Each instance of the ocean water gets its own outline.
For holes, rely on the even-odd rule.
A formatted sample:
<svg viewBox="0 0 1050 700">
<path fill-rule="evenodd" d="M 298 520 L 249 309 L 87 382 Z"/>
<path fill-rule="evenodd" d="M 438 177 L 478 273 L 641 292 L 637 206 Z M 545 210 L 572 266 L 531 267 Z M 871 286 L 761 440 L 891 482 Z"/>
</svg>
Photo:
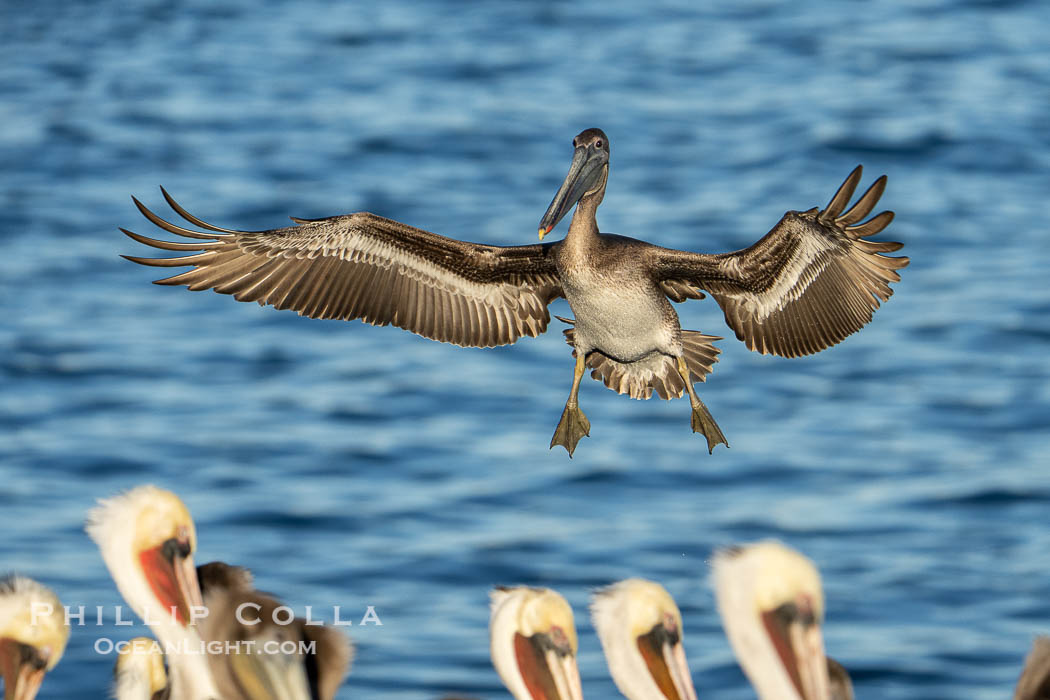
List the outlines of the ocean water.
<svg viewBox="0 0 1050 700">
<path fill-rule="evenodd" d="M 259 587 L 326 618 L 338 604 L 359 652 L 341 697 L 434 698 L 451 691 L 488 699 L 507 695 L 488 661 L 487 592 L 494 584 L 543 584 L 560 590 L 576 608 L 584 691 L 588 697 L 616 696 L 585 611 L 591 589 L 629 575 L 655 578 L 672 591 L 683 611 L 687 655 L 701 697 L 753 698 L 720 629 L 707 576 L 715 547 L 775 537 L 813 557 L 825 577 L 827 649 L 850 670 L 860 699 L 1008 698 L 1033 636 L 1050 630 L 1050 300 L 1047 207 L 1050 154 L 1050 6 L 1039 2 L 742 2 L 706 10 L 689 3 L 244 2 L 0 3 L 0 309 L 0 571 L 19 571 L 51 585 L 68 606 L 104 606 L 105 623 L 74 628 L 66 656 L 44 683 L 41 698 L 102 697 L 114 659 L 94 649 L 99 638 L 127 639 L 141 629 L 115 626 L 116 590 L 82 525 L 94 500 L 145 482 L 179 492 L 198 521 L 200 562 L 219 559 L 253 568 Z M 116 228 L 155 235 L 128 195 L 164 213 L 161 183 L 189 210 L 218 225 L 252 230 L 284 226 L 288 215 L 312 218 L 364 209 L 451 236 L 508 245 L 534 242 L 537 223 L 567 169 L 573 135 L 591 125 L 605 129 L 613 146 L 609 190 L 598 215 L 602 230 L 711 253 L 749 246 L 789 210 L 824 205 L 855 164 L 890 180 L 881 204 L 898 215 L 882 239 L 901 240 L 912 261 L 892 298 L 861 333 L 818 355 L 795 361 L 754 355 L 732 337 L 711 299 L 678 306 L 685 327 L 725 336 L 721 361 L 700 392 L 733 446 L 709 456 L 683 401 L 631 401 L 587 380 L 580 396 L 593 428 L 572 459 L 547 447 L 571 382 L 571 355 L 557 330 L 495 351 L 462 349 L 359 323 L 318 322 L 214 294 L 150 286 L 161 275 L 118 258 L 144 251 Z M 355 624 L 371 604 L 383 626 Z"/>
</svg>

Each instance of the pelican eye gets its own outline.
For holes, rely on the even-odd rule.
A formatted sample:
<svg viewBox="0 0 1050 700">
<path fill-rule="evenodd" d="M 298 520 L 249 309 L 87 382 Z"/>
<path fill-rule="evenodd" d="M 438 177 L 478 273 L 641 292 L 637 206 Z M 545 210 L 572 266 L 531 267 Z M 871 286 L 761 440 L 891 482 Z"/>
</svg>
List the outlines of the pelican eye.
<svg viewBox="0 0 1050 700">
<path fill-rule="evenodd" d="M 594 142 L 596 143 L 594 144 L 596 148 L 601 148 L 602 146 L 602 140 L 600 139 Z"/>
</svg>

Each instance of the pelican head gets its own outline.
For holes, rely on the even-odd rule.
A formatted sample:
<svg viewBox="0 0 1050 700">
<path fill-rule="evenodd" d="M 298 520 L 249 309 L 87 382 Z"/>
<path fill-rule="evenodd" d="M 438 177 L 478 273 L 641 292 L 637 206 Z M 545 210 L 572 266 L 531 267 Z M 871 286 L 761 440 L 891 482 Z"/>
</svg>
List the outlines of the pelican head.
<svg viewBox="0 0 1050 700">
<path fill-rule="evenodd" d="M 140 617 L 149 622 L 167 619 L 178 625 L 185 626 L 204 608 L 192 556 L 196 548 L 196 535 L 193 521 L 185 504 L 173 493 L 147 484 L 101 502 L 88 515 L 87 532 L 100 548 L 104 560 L 122 595 Z"/>
<path fill-rule="evenodd" d="M 168 683 L 164 663 L 163 654 L 158 643 L 154 640 L 147 637 L 138 637 L 129 641 L 127 645 L 120 649 L 114 670 L 115 682 L 114 695 L 119 700 L 138 698 L 149 698 L 166 688 Z"/>
<path fill-rule="evenodd" d="M 634 578 L 621 581 L 597 592 L 592 599 L 591 608 L 592 621 L 600 639 L 613 678 L 621 692 L 630 700 L 696 700 L 697 696 L 690 676 L 682 642 L 683 632 L 681 614 L 673 598 L 659 583 Z"/>
<path fill-rule="evenodd" d="M 829 700 L 829 680 L 821 631 L 824 603 L 819 573 L 810 560 L 777 542 L 762 542 L 727 549 L 716 553 L 713 563 L 713 575 L 719 611 L 728 637 L 741 665 L 761 699 Z"/>
<path fill-rule="evenodd" d="M 593 198 L 593 205 L 597 207 L 604 195 L 608 174 L 610 151 L 608 136 L 599 128 L 591 128 L 583 131 L 573 139 L 574 153 L 569 172 L 541 220 L 539 227 L 539 236 L 540 240 L 553 229 L 575 204 L 585 198 Z"/>
<path fill-rule="evenodd" d="M 36 695 L 46 672 L 54 668 L 63 654 L 69 633 L 60 601 L 52 591 L 33 580 L 19 576 L 0 577 L 0 671 L 4 680 L 5 700 L 32 700 Z"/>
<path fill-rule="evenodd" d="M 578 644 L 572 609 L 561 595 L 550 589 L 522 587 L 509 588 L 499 587 L 491 592 L 490 646 L 493 664 L 507 688 L 517 700 L 582 700 L 582 690 L 576 659 Z"/>
<path fill-rule="evenodd" d="M 195 622 L 207 616 L 193 559 L 197 541 L 194 523 L 185 504 L 172 492 L 147 484 L 102 501 L 89 513 L 86 530 L 98 546 L 109 571 L 125 601 L 151 629 L 160 642 L 168 661 L 172 698 L 219 698 L 208 667 L 208 656 L 197 651 L 202 641 Z"/>
</svg>

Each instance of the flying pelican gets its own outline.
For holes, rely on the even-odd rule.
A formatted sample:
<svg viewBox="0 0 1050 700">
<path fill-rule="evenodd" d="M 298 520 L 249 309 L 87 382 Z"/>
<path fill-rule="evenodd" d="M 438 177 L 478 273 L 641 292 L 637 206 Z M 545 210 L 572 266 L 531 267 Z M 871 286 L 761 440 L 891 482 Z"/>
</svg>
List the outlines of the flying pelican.
<svg viewBox="0 0 1050 700">
<path fill-rule="evenodd" d="M 117 700 L 168 700 L 170 693 L 164 663 L 164 656 L 157 641 L 147 637 L 138 637 L 131 640 L 119 650 L 119 654 L 115 664 L 113 697 Z"/>
<path fill-rule="evenodd" d="M 612 677 L 623 695 L 630 700 L 698 700 L 686 660 L 682 639 L 684 633 L 680 611 L 671 596 L 660 584 L 642 579 L 632 578 L 611 585 L 594 593 L 591 605 L 592 622 L 601 642 Z"/>
<path fill-rule="evenodd" d="M 492 662 L 504 684 L 517 700 L 582 700 L 582 690 L 576 659 L 578 643 L 572 610 L 563 597 L 552 589 L 521 587 L 498 587 L 491 592 L 490 647 Z"/>
<path fill-rule="evenodd" d="M 230 622 L 242 602 L 250 605 L 241 611 L 244 618 L 253 623 L 253 612 L 271 611 L 280 603 L 251 589 L 252 578 L 246 570 L 218 563 L 193 568 L 193 554 L 196 548 L 196 530 L 188 509 L 175 494 L 152 486 L 143 486 L 103 501 L 89 514 L 87 530 L 102 552 L 103 558 L 124 599 L 149 626 L 160 642 L 169 662 L 172 700 L 218 698 L 225 700 L 273 698 L 283 700 L 310 698 L 330 699 L 343 678 L 329 675 L 333 669 L 345 669 L 349 662 L 349 642 L 337 643 L 325 632 L 320 632 L 315 654 L 306 657 L 267 652 L 264 646 L 267 641 L 286 641 L 267 618 L 259 617 L 260 625 L 246 625 L 253 631 L 247 632 Z M 287 626 L 287 635 L 302 633 L 297 621 Z M 223 647 L 216 653 L 200 653 L 216 642 Z M 251 647 L 245 645 L 243 654 L 237 642 L 255 641 Z"/>
<path fill-rule="evenodd" d="M 609 388 L 637 399 L 649 399 L 654 391 L 664 400 L 690 394 L 692 431 L 704 433 L 710 451 L 727 440 L 692 386 L 706 377 L 717 360 L 716 337 L 682 329 L 670 302 L 704 298 L 701 288 L 711 293 L 724 311 L 726 322 L 751 350 L 791 357 L 811 354 L 835 344 L 867 324 L 909 260 L 880 255 L 900 249 L 901 243 L 864 240 L 887 227 L 894 215 L 886 211 L 861 224 L 885 190 L 886 177 L 880 177 L 851 208 L 844 212 L 862 175 L 858 165 L 823 210 L 791 211 L 760 241 L 738 252 L 710 255 L 661 248 L 636 239 L 599 233 L 595 213 L 605 194 L 611 148 L 605 132 L 592 127 L 576 136 L 569 173 L 540 221 L 540 241 L 576 205 L 566 238 L 555 243 L 501 247 L 454 240 L 365 212 L 314 220 L 294 219 L 296 226 L 249 233 L 211 225 L 188 213 L 162 189 L 163 196 L 176 213 L 206 233 L 168 223 L 133 198 L 142 214 L 160 228 L 198 242 L 176 244 L 120 229 L 135 241 L 163 250 L 197 253 L 173 258 L 124 257 L 139 264 L 160 267 L 194 267 L 156 283 L 216 291 L 320 319 L 360 319 L 374 325 L 393 325 L 432 339 L 464 346 L 491 347 L 544 333 L 550 320 L 547 305 L 563 296 L 576 316 L 565 334 L 576 358 L 572 388 L 550 446 L 563 445 L 571 455 L 591 427 L 578 402 L 579 384 L 587 366 Z"/>
<path fill-rule="evenodd" d="M 48 588 L 31 579 L 22 576 L 8 575 L 0 579 L 0 673 L 4 680 L 4 700 L 34 700 L 46 673 L 56 666 L 63 654 L 69 634 L 69 627 L 64 620 L 64 610 L 57 596 Z"/>
<path fill-rule="evenodd" d="M 726 633 L 739 662 L 761 700 L 830 700 L 829 676 L 820 627 L 823 619 L 824 603 L 819 573 L 811 561 L 778 542 L 762 542 L 728 549 L 716 553 L 713 562 L 713 577 L 718 606 Z"/>
<path fill-rule="evenodd" d="M 1047 700 L 1050 696 L 1050 637 L 1041 636 L 1036 638 L 1029 654 L 1015 690 L 1014 700 Z"/>
</svg>

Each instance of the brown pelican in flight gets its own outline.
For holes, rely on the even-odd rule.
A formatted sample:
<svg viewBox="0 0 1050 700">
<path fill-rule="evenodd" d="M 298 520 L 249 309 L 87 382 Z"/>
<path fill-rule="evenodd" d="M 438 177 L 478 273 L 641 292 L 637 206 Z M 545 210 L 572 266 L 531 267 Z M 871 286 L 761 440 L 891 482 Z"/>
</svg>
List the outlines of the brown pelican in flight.
<svg viewBox="0 0 1050 700">
<path fill-rule="evenodd" d="M 551 444 L 564 446 L 571 456 L 580 438 L 589 434 L 590 425 L 578 404 L 579 385 L 586 368 L 609 388 L 637 399 L 679 397 L 688 392 L 692 408 L 691 428 L 706 435 L 709 451 L 727 440 L 692 386 L 705 378 L 717 360 L 716 337 L 682 329 L 671 304 L 711 294 L 724 311 L 726 322 L 751 350 L 791 357 L 812 354 L 837 343 L 871 321 L 874 310 L 889 297 L 907 258 L 881 255 L 900 249 L 901 243 L 865 240 L 890 224 L 893 212 L 883 212 L 864 222 L 886 187 L 883 175 L 847 210 L 862 171 L 858 165 L 823 210 L 790 211 L 758 243 L 736 252 L 711 255 L 673 250 L 622 236 L 599 233 L 595 216 L 608 182 L 610 147 L 606 133 L 592 127 L 577 135 L 569 172 L 539 224 L 540 240 L 576 205 L 566 237 L 555 243 L 501 247 L 454 240 L 365 212 L 314 220 L 294 219 L 296 226 L 249 233 L 211 225 L 188 213 L 161 189 L 174 212 L 205 232 L 185 228 L 163 220 L 135 199 L 138 209 L 156 226 L 197 242 L 180 243 L 157 240 L 123 229 L 130 238 L 158 249 L 193 254 L 168 258 L 124 257 L 147 266 L 194 268 L 156 282 L 199 290 L 208 289 L 320 319 L 359 319 L 375 325 L 391 324 L 437 341 L 488 348 L 545 332 L 550 319 L 547 307 L 554 298 L 565 297 L 576 318 L 565 333 L 576 360 L 571 391 Z"/>
<path fill-rule="evenodd" d="M 727 549 L 716 553 L 713 562 L 713 577 L 718 607 L 726 633 L 738 660 L 761 700 L 830 700 L 832 691 L 821 631 L 824 609 L 824 602 L 819 572 L 809 559 L 777 542 L 763 542 Z M 836 686 L 839 697 L 852 698 L 852 689 L 843 669 Z"/>
<path fill-rule="evenodd" d="M 682 642 L 683 634 L 681 614 L 673 598 L 659 583 L 633 578 L 618 582 L 596 592 L 592 599 L 591 614 L 593 625 L 600 639 L 610 672 L 618 688 L 628 700 L 697 700 Z"/>
<path fill-rule="evenodd" d="M 8 575 L 0 579 L 0 675 L 3 679 L 5 700 L 34 700 L 46 673 L 56 666 L 63 654 L 69 635 L 69 628 L 65 620 L 64 609 L 56 595 L 48 588 L 31 579 L 22 576 Z"/>
<path fill-rule="evenodd" d="M 492 662 L 504 684 L 516 700 L 582 700 L 582 692 L 576 657 L 578 643 L 572 610 L 565 599 L 555 591 L 544 588 L 516 587 L 512 588 L 498 587 L 491 592 L 490 647 Z"/>
<path fill-rule="evenodd" d="M 174 493 L 151 486 L 142 486 L 101 502 L 89 514 L 87 527 L 124 599 L 152 630 L 168 660 L 170 693 L 172 700 L 313 700 L 331 700 L 349 667 L 351 651 L 347 639 L 330 628 L 311 626 L 308 634 L 298 619 L 287 625 L 277 625 L 271 612 L 281 603 L 253 589 L 251 575 L 244 569 L 215 562 L 195 569 L 192 557 L 197 544 L 195 525 L 184 503 Z M 284 653 L 280 642 L 300 639 L 304 635 L 319 638 L 312 655 Z M 200 653 L 211 643 L 219 643 L 217 653 Z M 235 615 L 239 608 L 244 624 Z"/>
</svg>

